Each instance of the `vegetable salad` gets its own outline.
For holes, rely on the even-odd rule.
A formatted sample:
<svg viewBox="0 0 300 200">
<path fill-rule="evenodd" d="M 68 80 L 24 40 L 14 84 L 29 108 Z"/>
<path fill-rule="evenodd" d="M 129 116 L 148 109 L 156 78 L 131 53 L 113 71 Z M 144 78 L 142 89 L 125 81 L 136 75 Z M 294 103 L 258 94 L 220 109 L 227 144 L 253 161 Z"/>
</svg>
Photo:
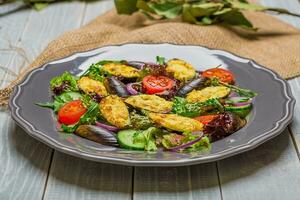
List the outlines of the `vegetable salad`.
<svg viewBox="0 0 300 200">
<path fill-rule="evenodd" d="M 46 103 L 38 103 L 39 106 L 50 108 L 56 113 L 60 131 L 70 134 L 74 134 L 99 143 L 127 149 L 154 151 L 161 149 L 168 151 L 200 151 L 210 148 L 211 143 L 228 136 L 243 127 L 247 122 L 246 118 L 252 108 L 252 100 L 257 94 L 250 90 L 237 87 L 234 74 L 228 70 L 216 67 L 200 72 L 195 70 L 194 66 L 184 60 L 176 59 L 166 60 L 165 58 L 157 56 L 156 63 L 135 61 L 126 61 L 104 60 L 91 65 L 81 76 L 75 76 L 67 72 L 53 78 L 50 82 L 50 89 L 53 95 L 53 101 Z"/>
</svg>

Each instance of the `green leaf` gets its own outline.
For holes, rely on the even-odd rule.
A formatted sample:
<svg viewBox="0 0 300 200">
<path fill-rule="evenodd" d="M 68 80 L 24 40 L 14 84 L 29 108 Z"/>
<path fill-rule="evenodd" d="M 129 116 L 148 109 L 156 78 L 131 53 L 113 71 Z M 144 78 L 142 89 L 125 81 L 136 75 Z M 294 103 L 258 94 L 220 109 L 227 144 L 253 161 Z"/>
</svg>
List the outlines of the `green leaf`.
<svg viewBox="0 0 300 200">
<path fill-rule="evenodd" d="M 197 24 L 198 22 L 196 18 L 194 17 L 190 11 L 191 5 L 187 3 L 183 5 L 182 20 L 183 21 L 185 22 Z"/>
<path fill-rule="evenodd" d="M 77 84 L 77 79 L 79 79 L 68 72 L 64 72 L 62 75 L 52 78 L 50 82 L 50 86 L 51 90 L 52 90 L 57 87 L 61 87 L 64 84 L 68 85 L 67 86 L 64 91 L 67 92 L 72 91 L 76 92 L 79 91 Z"/>
<path fill-rule="evenodd" d="M 182 20 L 186 22 L 193 23 L 201 25 L 208 25 L 212 24 L 216 22 L 216 20 L 217 19 L 213 18 L 213 14 L 221 11 L 224 5 L 221 3 L 195 3 L 193 4 L 185 3 L 183 7 Z"/>
<path fill-rule="evenodd" d="M 208 137 L 206 136 L 204 137 L 198 142 L 194 144 L 190 147 L 185 150 L 185 151 L 190 152 L 208 152 L 211 148 L 211 144 Z"/>
<path fill-rule="evenodd" d="M 173 113 L 184 116 L 189 117 L 195 117 L 200 115 L 201 111 L 201 104 L 199 103 L 188 103 L 186 99 L 181 97 L 175 97 L 173 101 L 172 112 Z"/>
<path fill-rule="evenodd" d="M 41 107 L 47 108 L 54 109 L 54 104 L 50 102 L 45 102 L 47 103 L 34 103 L 37 105 Z"/>
<path fill-rule="evenodd" d="M 118 14 L 131 14 L 137 11 L 138 11 L 138 9 L 136 5 L 137 5 L 137 0 L 114 0 L 115 6 L 117 10 Z"/>
<path fill-rule="evenodd" d="M 222 82 L 221 82 L 216 78 L 212 78 L 211 81 L 212 85 L 216 86 L 221 85 L 229 88 L 233 91 L 244 97 L 252 98 L 258 95 L 259 94 L 248 89 L 244 89 L 237 86 L 232 85 Z"/>
<path fill-rule="evenodd" d="M 207 16 L 211 15 L 217 11 L 218 11 L 225 5 L 222 3 L 195 3 L 190 6 L 190 11 L 192 15 L 192 16 L 196 17 L 200 17 Z"/>
<path fill-rule="evenodd" d="M 67 133 L 71 133 L 75 132 L 79 125 L 79 124 L 72 125 L 68 125 L 62 124 L 61 127 L 62 131 Z"/>
<path fill-rule="evenodd" d="M 33 6 L 37 11 L 39 11 L 43 9 L 49 5 L 49 3 L 45 2 L 47 3 L 34 3 Z"/>
<path fill-rule="evenodd" d="M 253 27 L 252 23 L 242 14 L 244 13 L 242 13 L 236 9 L 235 9 L 231 11 L 219 16 L 219 20 L 225 24 L 231 25 L 234 26 L 238 26 L 244 28 L 253 30 L 257 30 L 257 29 Z"/>
<path fill-rule="evenodd" d="M 151 13 L 155 13 L 155 11 L 150 7 L 146 1 L 142 0 L 138 0 L 136 6 L 137 8 L 143 11 L 143 13 L 147 14 L 146 13 L 148 12 Z"/>
<path fill-rule="evenodd" d="M 169 1 L 165 1 L 167 2 L 157 3 L 148 3 L 148 6 L 157 14 L 166 18 L 171 19 L 172 19 L 178 16 L 182 13 L 182 5 L 180 4 Z"/>
<path fill-rule="evenodd" d="M 224 8 L 222 9 L 217 11 L 212 14 L 215 16 L 222 15 L 232 11 L 232 8 Z"/>
<path fill-rule="evenodd" d="M 164 65 L 165 64 L 165 60 L 166 60 L 164 57 L 156 56 L 156 62 L 160 65 Z"/>
<path fill-rule="evenodd" d="M 244 10 L 257 11 L 263 11 L 267 8 L 266 7 L 256 4 L 245 3 L 243 2 L 233 1 L 232 3 L 231 1 L 232 8 Z"/>
<path fill-rule="evenodd" d="M 105 77 L 107 77 L 111 76 L 110 74 L 102 69 L 102 66 L 108 63 L 111 63 L 116 61 L 112 61 L 104 60 L 92 65 L 84 72 L 84 74 L 80 77 L 87 76 L 92 79 L 102 82 L 104 81 Z M 121 62 L 116 62 L 119 63 Z"/>
<path fill-rule="evenodd" d="M 143 131 L 140 130 L 136 131 L 136 132 L 133 137 L 134 137 L 134 143 L 138 143 L 140 142 L 145 143 L 145 147 L 144 147 L 146 151 L 156 151 L 157 149 L 157 147 L 155 143 L 155 134 L 160 133 L 160 130 L 155 127 L 149 127 L 149 128 Z"/>
</svg>

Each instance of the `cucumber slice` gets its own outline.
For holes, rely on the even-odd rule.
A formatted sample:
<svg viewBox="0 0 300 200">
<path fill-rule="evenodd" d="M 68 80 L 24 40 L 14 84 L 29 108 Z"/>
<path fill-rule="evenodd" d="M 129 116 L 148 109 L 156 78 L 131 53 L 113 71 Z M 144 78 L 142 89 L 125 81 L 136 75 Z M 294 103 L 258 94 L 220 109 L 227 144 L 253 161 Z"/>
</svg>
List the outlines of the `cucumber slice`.
<svg viewBox="0 0 300 200">
<path fill-rule="evenodd" d="M 139 150 L 144 150 L 146 144 L 142 134 L 135 136 L 137 130 L 129 129 L 127 130 L 123 130 L 118 132 L 117 137 L 118 143 L 119 143 L 121 147 L 128 149 Z M 140 137 L 142 138 L 133 138 L 135 137 Z M 135 139 L 135 141 L 133 140 Z"/>
<path fill-rule="evenodd" d="M 227 99 L 226 98 L 225 103 L 230 104 L 242 103 L 250 101 L 250 98 L 246 97 L 231 97 Z"/>
<path fill-rule="evenodd" d="M 241 117 L 244 118 L 249 114 L 252 108 L 252 104 L 248 104 L 250 105 L 240 106 L 225 106 L 225 110 L 227 111 L 231 111 L 231 112 L 235 113 Z"/>
</svg>

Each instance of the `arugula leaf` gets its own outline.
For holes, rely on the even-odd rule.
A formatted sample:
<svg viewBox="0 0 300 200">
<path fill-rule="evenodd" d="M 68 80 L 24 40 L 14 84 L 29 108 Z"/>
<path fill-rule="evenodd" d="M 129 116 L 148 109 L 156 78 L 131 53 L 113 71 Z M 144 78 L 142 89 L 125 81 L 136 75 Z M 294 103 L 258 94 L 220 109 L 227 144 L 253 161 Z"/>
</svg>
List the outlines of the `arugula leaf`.
<svg viewBox="0 0 300 200">
<path fill-rule="evenodd" d="M 193 117 L 198 116 L 200 115 L 202 111 L 201 108 L 201 104 L 199 103 L 188 103 L 186 99 L 181 97 L 175 97 L 173 101 L 172 112 L 173 113 L 187 117 Z"/>
<path fill-rule="evenodd" d="M 171 112 L 182 116 L 189 117 L 196 117 L 208 111 L 204 108 L 210 107 L 208 108 L 213 107 L 211 108 L 215 109 L 220 112 L 224 112 L 224 108 L 222 104 L 220 103 L 218 99 L 208 99 L 208 100 L 204 102 L 188 103 L 186 99 L 181 97 L 175 97 L 173 101 L 172 111 Z"/>
<path fill-rule="evenodd" d="M 91 101 L 87 111 L 80 119 L 79 123 L 82 124 L 93 124 L 98 120 L 101 115 L 100 113 L 100 109 L 98 103 L 97 103 L 93 101 Z"/>
<path fill-rule="evenodd" d="M 156 61 L 159 65 L 163 65 L 167 62 L 165 62 L 166 59 L 164 57 L 156 56 Z"/>
<path fill-rule="evenodd" d="M 90 78 L 98 81 L 103 82 L 105 77 L 104 75 L 105 73 L 102 69 L 102 65 L 98 64 L 92 64 L 89 68 L 81 77 L 86 76 L 90 77 Z"/>
<path fill-rule="evenodd" d="M 54 104 L 51 102 L 48 102 L 44 103 L 34 103 L 37 105 L 41 107 L 47 108 L 54 109 Z"/>
<path fill-rule="evenodd" d="M 221 85 L 229 88 L 233 91 L 244 97 L 252 98 L 258 95 L 259 94 L 255 92 L 248 89 L 244 89 L 237 86 L 228 84 L 220 81 L 216 78 L 212 78 L 211 80 L 211 84 L 215 86 L 217 86 Z"/>
<path fill-rule="evenodd" d="M 62 124 L 61 127 L 62 131 L 67 133 L 71 133 L 75 132 L 79 125 L 79 124 L 72 125 L 68 125 Z"/>
<path fill-rule="evenodd" d="M 54 98 L 53 102 L 41 103 L 36 103 L 36 105 L 47 108 L 53 109 L 55 111 L 53 112 L 58 112 L 58 111 L 64 104 L 74 100 L 80 99 L 83 96 L 80 93 L 76 92 L 66 92 L 64 93 L 63 93 L 59 96 L 54 96 Z"/>
</svg>

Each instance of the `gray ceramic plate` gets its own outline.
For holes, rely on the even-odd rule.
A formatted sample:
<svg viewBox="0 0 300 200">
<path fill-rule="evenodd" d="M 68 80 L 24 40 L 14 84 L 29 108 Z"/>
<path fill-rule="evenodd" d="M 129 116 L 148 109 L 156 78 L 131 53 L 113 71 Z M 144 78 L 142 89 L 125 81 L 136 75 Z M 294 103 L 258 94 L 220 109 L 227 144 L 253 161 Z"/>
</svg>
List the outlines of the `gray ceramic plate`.
<svg viewBox="0 0 300 200">
<path fill-rule="evenodd" d="M 225 51 L 209 49 L 204 47 L 196 46 L 189 46 L 166 44 L 127 44 L 119 46 L 108 46 L 85 52 L 75 54 L 66 58 L 51 62 L 30 72 L 20 84 L 16 86 L 10 100 L 10 107 L 13 119 L 30 135 L 54 148 L 59 151 L 84 158 L 97 161 L 127 165 L 146 166 L 171 166 L 188 165 L 213 161 L 231 156 L 251 149 L 281 133 L 292 119 L 295 101 L 292 96 L 290 89 L 287 83 L 274 72 L 255 63 L 254 61 L 237 56 Z M 52 77 L 62 74 L 65 71 L 69 71 L 74 74 L 79 74 L 92 63 L 102 59 L 119 59 L 146 61 L 154 61 L 157 55 L 163 56 L 168 59 L 175 58 L 180 58 L 188 61 L 199 70 L 204 70 L 211 67 L 221 65 L 229 69 L 236 75 L 238 85 L 250 89 L 259 93 L 254 102 L 254 108 L 250 116 L 248 124 L 245 127 L 224 139 L 213 143 L 210 151 L 205 153 L 184 153 L 156 152 L 130 151 L 101 145 L 72 134 L 64 134 L 57 131 L 55 125 L 54 117 L 51 110 L 41 108 L 35 105 L 35 102 L 44 102 L 51 101 L 51 94 L 49 90 L 49 82 Z"/>
</svg>

